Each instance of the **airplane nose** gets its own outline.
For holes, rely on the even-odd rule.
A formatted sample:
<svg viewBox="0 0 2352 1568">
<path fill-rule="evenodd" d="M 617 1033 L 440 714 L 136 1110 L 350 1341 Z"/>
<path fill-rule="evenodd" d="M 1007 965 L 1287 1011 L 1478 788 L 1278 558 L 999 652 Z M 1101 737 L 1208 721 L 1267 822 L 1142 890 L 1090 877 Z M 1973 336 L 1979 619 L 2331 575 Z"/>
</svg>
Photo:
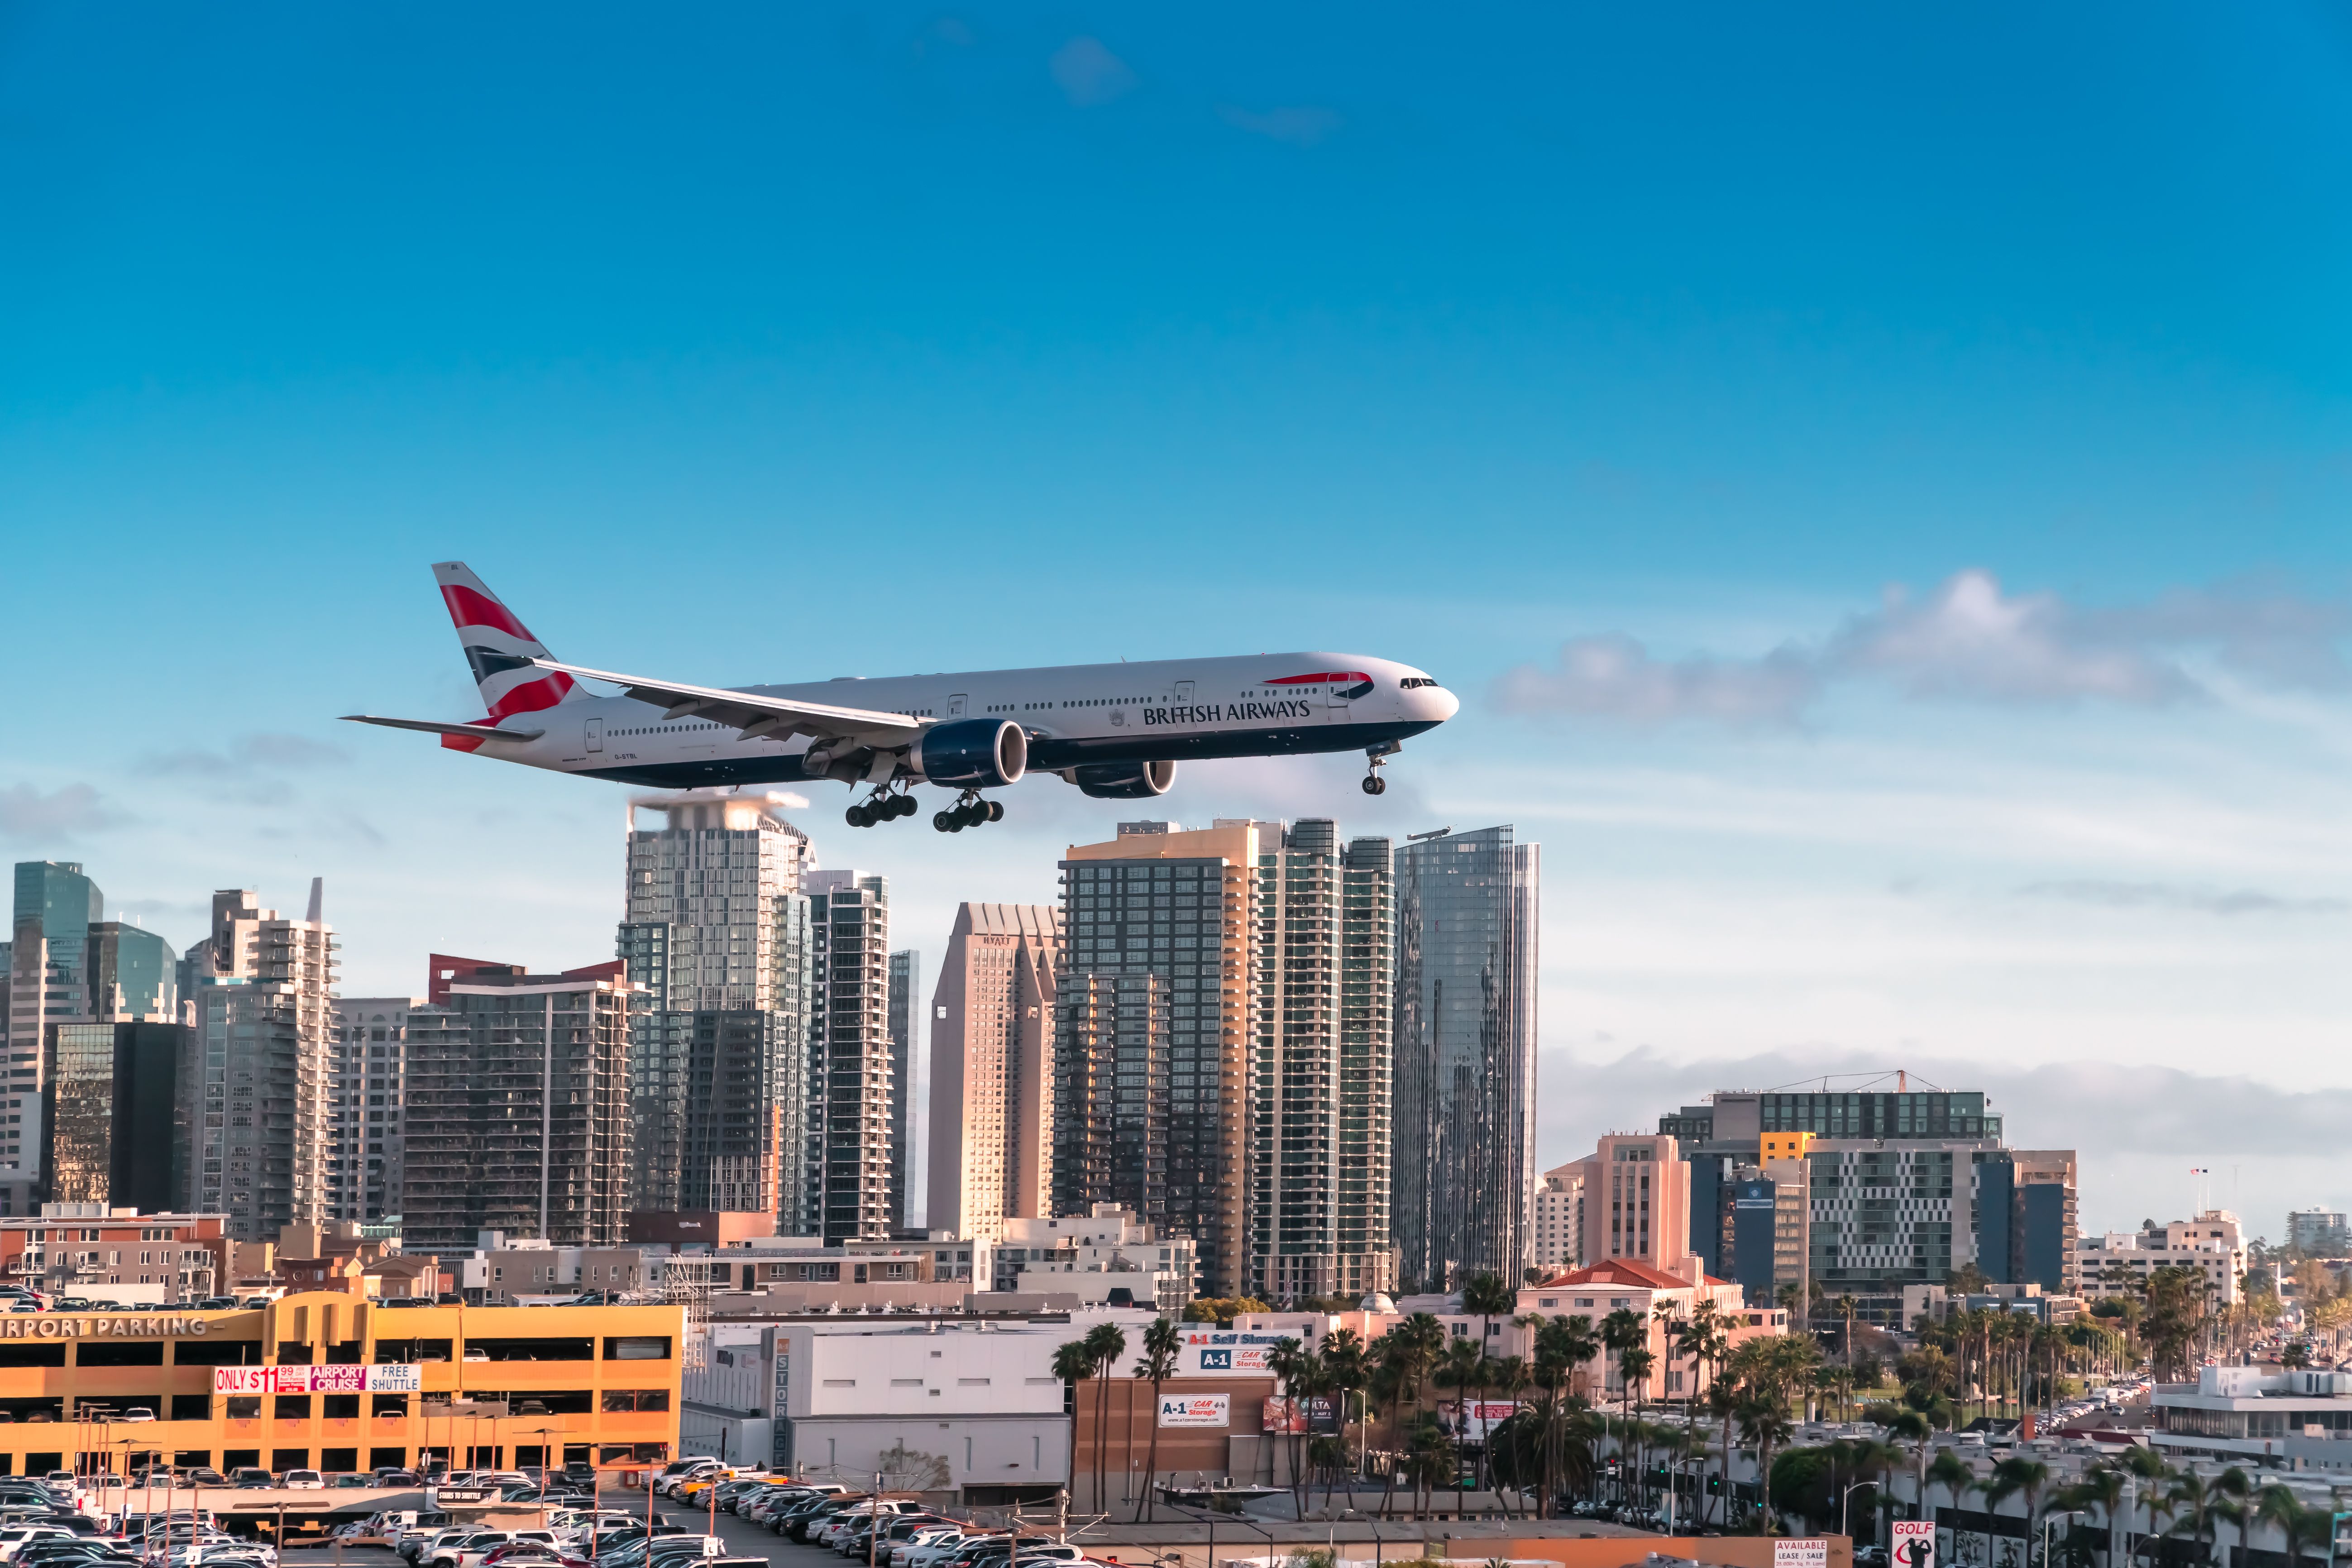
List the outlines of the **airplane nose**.
<svg viewBox="0 0 2352 1568">
<path fill-rule="evenodd" d="M 1423 695 L 1432 717 L 1441 722 L 1450 720 L 1458 712 L 1460 705 L 1458 699 L 1444 688 L 1433 688 L 1426 690 Z"/>
</svg>

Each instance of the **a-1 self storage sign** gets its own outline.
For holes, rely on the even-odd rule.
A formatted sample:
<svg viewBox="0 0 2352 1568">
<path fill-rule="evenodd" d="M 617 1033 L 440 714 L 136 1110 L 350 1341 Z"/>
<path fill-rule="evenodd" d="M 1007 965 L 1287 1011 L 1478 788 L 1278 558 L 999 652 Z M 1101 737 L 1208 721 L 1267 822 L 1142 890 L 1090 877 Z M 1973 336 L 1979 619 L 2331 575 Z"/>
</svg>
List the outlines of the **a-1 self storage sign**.
<svg viewBox="0 0 2352 1568">
<path fill-rule="evenodd" d="M 1230 1426 L 1230 1398 L 1229 1394 L 1191 1395 L 1166 1394 L 1160 1399 L 1158 1425 L 1162 1427 L 1193 1426 L 1223 1428 Z"/>
</svg>

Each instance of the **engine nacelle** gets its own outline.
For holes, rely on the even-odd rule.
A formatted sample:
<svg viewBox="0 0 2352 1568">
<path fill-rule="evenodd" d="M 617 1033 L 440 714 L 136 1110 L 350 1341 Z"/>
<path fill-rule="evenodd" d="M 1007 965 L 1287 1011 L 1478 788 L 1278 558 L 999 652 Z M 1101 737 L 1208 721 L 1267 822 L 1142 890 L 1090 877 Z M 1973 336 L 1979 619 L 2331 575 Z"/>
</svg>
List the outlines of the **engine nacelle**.
<svg viewBox="0 0 2352 1568">
<path fill-rule="evenodd" d="M 939 784 L 984 788 L 1002 787 L 1017 782 L 1026 770 L 1027 739 L 1020 724 L 1005 720 L 969 719 L 933 726 L 926 731 L 908 750 L 908 765 L 917 776 Z"/>
<path fill-rule="evenodd" d="M 1171 786 L 1176 773 L 1176 763 L 1171 760 L 1132 763 L 1081 765 L 1073 770 L 1073 782 L 1089 797 L 1102 799 L 1142 799 L 1165 795 Z"/>
</svg>

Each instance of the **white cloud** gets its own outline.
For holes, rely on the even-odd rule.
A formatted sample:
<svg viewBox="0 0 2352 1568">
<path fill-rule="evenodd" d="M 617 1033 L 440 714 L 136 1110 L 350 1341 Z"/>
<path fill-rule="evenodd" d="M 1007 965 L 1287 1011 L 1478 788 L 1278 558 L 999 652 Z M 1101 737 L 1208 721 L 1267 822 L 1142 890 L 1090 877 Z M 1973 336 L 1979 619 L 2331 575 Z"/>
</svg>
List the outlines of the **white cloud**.
<svg viewBox="0 0 2352 1568">
<path fill-rule="evenodd" d="M 2177 909 L 2226 916 L 2251 913 L 2339 914 L 2352 909 L 2352 902 L 2335 897 L 2297 897 L 2252 889 L 2218 889 L 2162 883 L 2080 879 L 2033 884 L 2020 889 L 2021 896 L 2074 901 L 2110 908 L 2150 908 Z"/>
<path fill-rule="evenodd" d="M 79 834 L 101 830 L 115 825 L 121 819 L 105 805 L 95 787 L 79 783 L 62 785 L 46 795 L 31 784 L 20 784 L 0 791 L 0 835 L 33 842 L 64 841 Z"/>
<path fill-rule="evenodd" d="M 267 771 L 295 771 L 315 767 L 340 765 L 349 762 L 349 754 L 337 745 L 294 734 L 257 732 L 233 737 L 223 752 L 192 748 L 150 757 L 143 766 L 148 773 L 220 778 L 238 778 Z"/>
<path fill-rule="evenodd" d="M 1736 723 L 1790 721 L 1815 696 L 1821 679 L 1806 654 L 1788 647 L 1750 662 L 1701 657 L 1671 662 L 1653 658 L 1640 642 L 1618 634 L 1579 637 L 1564 645 L 1557 670 L 1524 665 L 1507 671 L 1495 687 L 1494 700 L 1504 711 L 1609 717 L 1647 723 L 1695 717 Z"/>
<path fill-rule="evenodd" d="M 2182 660 L 2201 650 L 2231 673 L 2267 685 L 2336 690 L 2352 683 L 2341 644 L 2352 628 L 2352 605 L 2241 586 L 2174 593 L 2143 605 L 2085 610 L 2051 594 L 2007 595 L 1990 573 L 1958 572 L 1924 598 L 1890 587 L 1877 609 L 1854 616 L 1816 645 L 1787 643 L 1758 658 L 1657 659 L 1640 642 L 1621 634 L 1578 637 L 1565 643 L 1556 669 L 1524 664 L 1503 674 L 1491 694 L 1499 710 L 1654 722 L 1692 719 L 1739 723 L 1791 722 L 1832 683 L 1878 679 L 1910 698 L 2053 706 L 2091 700 L 2143 707 L 2193 700 L 2208 694 Z"/>
<path fill-rule="evenodd" d="M 1134 71 L 1097 38 L 1083 35 L 1070 38 L 1052 56 L 1048 65 L 1051 75 L 1073 106 L 1084 108 L 1108 104 L 1132 90 L 1139 83 Z"/>
<path fill-rule="evenodd" d="M 1278 142 L 1303 147 L 1316 145 L 1338 132 L 1342 122 L 1341 117 L 1330 109 L 1308 106 L 1278 107 L 1255 112 L 1234 105 L 1219 104 L 1216 110 L 1221 119 L 1234 128 Z"/>
</svg>

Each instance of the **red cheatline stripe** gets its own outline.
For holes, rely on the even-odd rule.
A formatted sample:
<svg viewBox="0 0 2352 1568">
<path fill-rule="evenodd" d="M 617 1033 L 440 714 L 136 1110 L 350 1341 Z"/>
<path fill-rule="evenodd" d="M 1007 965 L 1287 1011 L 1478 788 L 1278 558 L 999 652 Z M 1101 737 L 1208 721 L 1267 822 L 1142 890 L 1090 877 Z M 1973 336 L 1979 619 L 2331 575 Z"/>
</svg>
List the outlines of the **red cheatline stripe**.
<svg viewBox="0 0 2352 1568">
<path fill-rule="evenodd" d="M 1262 683 L 1271 685 L 1368 681 L 1370 678 L 1364 672 L 1319 672 L 1269 679 Z"/>
<path fill-rule="evenodd" d="M 461 584 L 446 584 L 442 591 L 454 622 L 460 629 L 471 626 L 488 626 L 530 641 L 537 641 L 520 621 L 499 603 Z"/>
<path fill-rule="evenodd" d="M 556 671 L 542 679 L 518 685 L 501 696 L 492 704 L 489 721 L 494 723 L 511 714 L 544 710 L 558 704 L 573 687 L 572 677 Z"/>
</svg>

